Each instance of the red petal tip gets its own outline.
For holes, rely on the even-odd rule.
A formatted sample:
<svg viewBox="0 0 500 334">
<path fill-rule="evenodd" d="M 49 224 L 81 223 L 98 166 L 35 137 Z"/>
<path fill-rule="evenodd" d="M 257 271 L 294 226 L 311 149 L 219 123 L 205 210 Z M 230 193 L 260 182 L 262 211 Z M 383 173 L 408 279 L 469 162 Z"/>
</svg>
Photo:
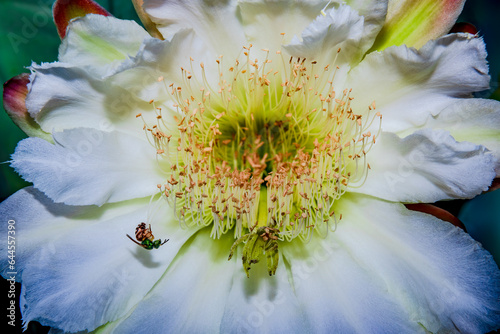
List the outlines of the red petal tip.
<svg viewBox="0 0 500 334">
<path fill-rule="evenodd" d="M 500 189 L 500 178 L 495 178 L 492 182 L 492 183 L 490 187 L 487 192 L 496 191 L 494 190 Z"/>
<path fill-rule="evenodd" d="M 467 22 L 461 22 L 455 24 L 450 31 L 450 33 L 468 33 L 474 35 L 476 35 L 478 32 L 477 28 L 472 24 Z"/>
<path fill-rule="evenodd" d="M 111 14 L 98 4 L 91 0 L 57 0 L 54 4 L 52 9 L 54 21 L 56 25 L 58 33 L 62 40 L 65 36 L 67 27 L 70 21 L 75 18 L 84 16 L 88 14 L 97 14 L 105 16 L 111 16 Z"/>
<path fill-rule="evenodd" d="M 25 103 L 26 97 L 28 93 L 28 87 L 30 74 L 24 73 L 14 77 L 5 83 L 4 82 L 3 100 L 3 104 L 5 109 L 11 117 L 24 117 L 27 113 L 27 109 Z"/>
<path fill-rule="evenodd" d="M 441 220 L 446 221 L 466 231 L 465 225 L 456 217 L 449 212 L 445 210 L 434 205 L 428 204 L 418 203 L 416 204 L 405 204 L 406 208 L 410 210 L 425 213 L 432 215 Z"/>
</svg>

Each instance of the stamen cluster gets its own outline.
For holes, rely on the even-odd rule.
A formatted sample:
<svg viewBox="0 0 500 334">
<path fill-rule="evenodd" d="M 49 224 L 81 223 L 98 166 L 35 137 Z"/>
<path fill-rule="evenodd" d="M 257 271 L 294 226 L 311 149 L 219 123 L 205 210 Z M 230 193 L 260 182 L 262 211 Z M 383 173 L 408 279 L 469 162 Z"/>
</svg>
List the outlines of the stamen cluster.
<svg viewBox="0 0 500 334">
<path fill-rule="evenodd" d="M 172 129 L 164 119 L 165 109 L 155 106 L 156 124 L 150 127 L 144 120 L 144 129 L 156 150 L 160 165 L 164 166 L 167 177 L 158 187 L 162 194 L 175 208 L 177 217 L 183 225 L 212 225 L 212 237 L 217 237 L 233 228 L 235 237 L 242 237 L 245 228 L 251 231 L 257 226 L 276 226 L 281 239 L 308 238 L 314 229 L 323 234 L 334 228 L 341 217 L 334 212 L 333 205 L 349 187 L 364 183 L 369 167 L 365 156 L 378 137 L 368 130 L 376 117 L 382 117 L 379 113 L 373 114 L 375 102 L 359 115 L 351 109 L 352 90 L 336 91 L 333 84 L 338 67 L 332 72 L 329 65 L 319 68 L 316 62 L 291 57 L 287 62 L 278 50 L 276 57 L 280 63 L 277 69 L 272 68 L 268 50 L 263 50 L 267 56 L 262 62 L 250 58 L 250 46 L 243 49 L 244 61 L 237 61 L 226 69 L 220 56 L 216 61 L 218 68 L 218 81 L 216 85 L 210 83 L 205 72 L 205 65 L 201 63 L 201 78 L 196 77 L 192 58 L 190 70 L 181 69 L 184 80 L 182 85 L 164 85 L 175 102 L 173 108 L 165 108 L 178 125 Z"/>
</svg>

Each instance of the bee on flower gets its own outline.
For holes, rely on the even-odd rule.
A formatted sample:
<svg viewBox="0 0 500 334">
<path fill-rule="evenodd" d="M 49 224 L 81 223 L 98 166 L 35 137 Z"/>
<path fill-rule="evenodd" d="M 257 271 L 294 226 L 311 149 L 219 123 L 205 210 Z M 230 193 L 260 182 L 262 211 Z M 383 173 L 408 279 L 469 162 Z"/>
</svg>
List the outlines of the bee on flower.
<svg viewBox="0 0 500 334">
<path fill-rule="evenodd" d="M 151 224 L 146 229 L 146 224 L 142 221 L 136 228 L 135 234 L 137 241 L 127 234 L 127 237 L 132 241 L 138 245 L 148 250 L 157 249 L 168 241 L 170 239 L 165 239 L 162 243 L 161 239 L 156 240 L 151 230 Z"/>
</svg>

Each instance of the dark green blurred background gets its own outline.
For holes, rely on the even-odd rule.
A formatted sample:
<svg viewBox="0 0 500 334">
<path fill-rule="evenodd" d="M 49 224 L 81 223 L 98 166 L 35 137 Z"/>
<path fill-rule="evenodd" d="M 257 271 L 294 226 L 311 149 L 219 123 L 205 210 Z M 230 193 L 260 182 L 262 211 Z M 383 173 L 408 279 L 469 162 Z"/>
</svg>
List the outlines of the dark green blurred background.
<svg viewBox="0 0 500 334">
<path fill-rule="evenodd" d="M 51 7 L 54 0 L 0 0 L 0 81 L 5 82 L 12 77 L 23 72 L 29 72 L 24 68 L 33 62 L 55 62 L 60 41 L 51 17 Z M 456 201 L 439 204 L 461 218 L 471 235 L 482 243 L 495 257 L 496 261 L 500 264 L 500 189 L 480 196 L 470 201 Z M 489 54 L 488 59 L 490 63 L 491 87 L 489 91 L 478 94 L 479 97 L 492 97 L 500 100 L 499 78 L 500 70 L 500 4 L 500 0 L 468 0 L 459 21 L 465 21 L 474 24 L 479 30 L 479 34 L 484 37 Z M 8 165 L 9 159 L 18 141 L 25 137 L 24 133 L 15 126 L 5 113 L 0 110 L 0 201 L 27 185 Z M 96 0 L 117 18 L 138 20 L 130 0 Z M 26 333 L 44 333 L 48 330 L 33 322 Z M 0 294 L 7 295 L 8 287 L 3 280 L 4 285 L 0 286 Z M 15 332 L 21 332 L 21 328 L 18 320 Z M 18 309 L 16 317 L 19 321 L 20 314 Z M 16 291 L 20 291 L 19 284 Z"/>
</svg>

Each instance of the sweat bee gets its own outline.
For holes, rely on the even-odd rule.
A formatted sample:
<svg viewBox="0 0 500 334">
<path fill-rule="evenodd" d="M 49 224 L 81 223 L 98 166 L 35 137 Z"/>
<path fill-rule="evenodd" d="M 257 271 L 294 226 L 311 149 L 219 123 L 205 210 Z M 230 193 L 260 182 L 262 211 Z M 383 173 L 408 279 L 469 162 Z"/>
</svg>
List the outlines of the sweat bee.
<svg viewBox="0 0 500 334">
<path fill-rule="evenodd" d="M 154 235 L 152 234 L 151 225 L 146 228 L 146 224 L 142 221 L 136 228 L 135 234 L 137 241 L 127 234 L 128 238 L 138 245 L 144 248 L 149 250 L 153 249 L 158 249 L 162 245 L 166 243 L 170 239 L 165 239 L 162 243 L 162 239 L 154 240 Z"/>
</svg>

